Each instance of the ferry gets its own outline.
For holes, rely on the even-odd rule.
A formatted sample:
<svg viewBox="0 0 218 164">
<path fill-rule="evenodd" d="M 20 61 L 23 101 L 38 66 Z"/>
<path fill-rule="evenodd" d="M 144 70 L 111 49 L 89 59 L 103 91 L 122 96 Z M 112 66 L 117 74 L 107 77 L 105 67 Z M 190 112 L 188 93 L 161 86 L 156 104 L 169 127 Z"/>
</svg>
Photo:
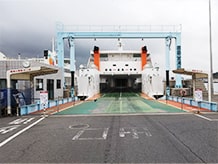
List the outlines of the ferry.
<svg viewBox="0 0 218 164">
<path fill-rule="evenodd" d="M 160 74 L 159 66 L 153 66 L 151 59 L 151 55 L 148 51 L 146 46 L 143 46 L 140 51 L 132 50 L 123 50 L 123 46 L 120 41 L 118 44 L 118 50 L 100 50 L 100 48 L 95 45 L 93 51 L 90 51 L 90 56 L 86 66 L 80 65 L 78 73 L 76 77 L 77 87 L 77 94 L 78 98 L 84 100 L 93 96 L 100 93 L 109 92 L 120 92 L 133 91 L 139 93 L 143 93 L 149 96 L 157 99 L 163 96 L 164 94 L 163 78 Z"/>
</svg>

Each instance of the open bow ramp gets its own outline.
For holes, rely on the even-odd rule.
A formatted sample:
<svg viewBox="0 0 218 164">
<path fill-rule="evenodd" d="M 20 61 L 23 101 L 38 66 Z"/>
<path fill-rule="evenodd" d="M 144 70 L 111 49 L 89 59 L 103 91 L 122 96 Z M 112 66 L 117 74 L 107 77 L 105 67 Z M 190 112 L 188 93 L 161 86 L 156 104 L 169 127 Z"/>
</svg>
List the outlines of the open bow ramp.
<svg viewBox="0 0 218 164">
<path fill-rule="evenodd" d="M 175 107 L 174 107 L 161 103 L 156 100 L 149 100 L 142 98 L 139 94 L 135 93 L 115 92 L 116 93 L 111 93 L 103 94 L 102 97 L 96 100 L 92 101 L 86 101 L 80 105 L 72 106 L 67 109 L 56 114 L 60 115 L 89 114 L 124 114 L 145 113 L 172 113 L 185 112 L 180 109 Z"/>
</svg>

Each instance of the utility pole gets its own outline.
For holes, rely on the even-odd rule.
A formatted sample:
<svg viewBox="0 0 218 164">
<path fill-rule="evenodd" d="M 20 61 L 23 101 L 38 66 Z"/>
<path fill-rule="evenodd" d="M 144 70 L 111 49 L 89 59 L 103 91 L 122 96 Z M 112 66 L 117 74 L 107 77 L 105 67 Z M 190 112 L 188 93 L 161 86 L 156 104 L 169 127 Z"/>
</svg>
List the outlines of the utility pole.
<svg viewBox="0 0 218 164">
<path fill-rule="evenodd" d="M 210 49 L 209 47 L 210 51 L 210 70 L 208 76 L 211 76 L 207 79 L 209 79 L 208 84 L 208 101 L 211 102 L 211 98 L 213 94 L 213 67 L 212 52 L 212 39 L 211 24 L 211 0 L 209 0 L 209 45 Z"/>
</svg>

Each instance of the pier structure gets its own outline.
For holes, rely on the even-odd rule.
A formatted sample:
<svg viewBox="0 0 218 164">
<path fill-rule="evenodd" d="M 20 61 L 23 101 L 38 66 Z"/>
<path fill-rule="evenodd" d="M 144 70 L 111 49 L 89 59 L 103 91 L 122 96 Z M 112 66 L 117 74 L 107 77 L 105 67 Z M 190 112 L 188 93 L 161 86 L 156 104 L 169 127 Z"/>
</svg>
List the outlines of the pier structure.
<svg viewBox="0 0 218 164">
<path fill-rule="evenodd" d="M 166 63 L 165 69 L 166 71 L 166 95 L 168 96 L 170 93 L 169 81 L 170 61 L 170 49 L 173 38 L 175 41 L 176 67 L 176 69 L 181 69 L 181 26 L 68 26 L 58 23 L 56 26 L 56 48 L 58 59 L 58 66 L 64 69 L 64 39 L 68 39 L 70 50 L 70 60 L 71 68 L 70 66 L 71 76 L 71 92 L 74 93 L 74 75 L 76 70 L 75 63 L 75 39 L 165 39 L 166 52 L 165 50 L 166 59 L 165 57 Z M 182 88 L 182 81 L 180 75 L 176 75 L 176 79 L 175 88 Z M 64 81 L 64 76 L 63 79 Z"/>
</svg>

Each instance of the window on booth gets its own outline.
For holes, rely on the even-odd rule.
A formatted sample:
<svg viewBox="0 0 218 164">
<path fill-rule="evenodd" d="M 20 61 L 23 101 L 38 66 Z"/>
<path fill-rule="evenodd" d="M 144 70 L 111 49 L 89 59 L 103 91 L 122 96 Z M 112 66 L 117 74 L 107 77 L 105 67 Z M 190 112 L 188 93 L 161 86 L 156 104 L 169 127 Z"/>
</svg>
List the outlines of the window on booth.
<svg viewBox="0 0 218 164">
<path fill-rule="evenodd" d="M 43 79 L 36 79 L 36 91 L 43 90 Z"/>
<path fill-rule="evenodd" d="M 61 88 L 61 80 L 59 79 L 57 79 L 56 88 L 59 89 Z"/>
</svg>

